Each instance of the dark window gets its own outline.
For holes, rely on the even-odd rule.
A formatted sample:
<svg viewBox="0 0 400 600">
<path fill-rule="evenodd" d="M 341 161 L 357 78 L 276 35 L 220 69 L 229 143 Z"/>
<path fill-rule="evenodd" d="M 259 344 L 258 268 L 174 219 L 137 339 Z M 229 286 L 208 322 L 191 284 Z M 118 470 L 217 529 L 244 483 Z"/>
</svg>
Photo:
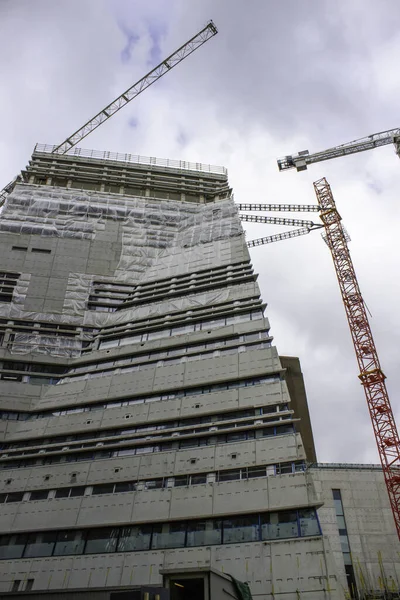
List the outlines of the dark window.
<svg viewBox="0 0 400 600">
<path fill-rule="evenodd" d="M 185 543 L 186 523 L 165 523 L 167 524 L 153 525 L 152 549 L 173 548 L 184 547 Z"/>
<path fill-rule="evenodd" d="M 36 557 L 49 556 L 52 554 L 56 540 L 57 533 L 53 532 L 43 532 L 39 533 L 29 534 L 26 547 L 24 553 L 24 558 L 28 557 L 32 558 Z"/>
<path fill-rule="evenodd" d="M 104 528 L 98 529 L 89 530 L 87 534 L 87 539 L 85 549 L 85 554 L 96 553 L 106 553 L 115 552 L 117 540 L 118 532 L 117 528 Z"/>
<path fill-rule="evenodd" d="M 188 524 L 187 531 L 187 546 L 200 546 L 220 544 L 222 543 L 222 529 L 221 520 L 207 520 L 203 521 L 199 521 Z"/>
<path fill-rule="evenodd" d="M 26 591 L 31 591 L 33 587 L 34 581 L 34 579 L 29 579 L 26 581 L 25 590 Z"/>
<path fill-rule="evenodd" d="M 293 424 L 289 424 L 285 425 L 282 425 L 276 426 L 276 435 L 279 435 L 288 433 L 292 433 L 294 432 L 294 428 Z"/>
<path fill-rule="evenodd" d="M 108 494 L 113 493 L 114 489 L 114 484 L 112 483 L 108 483 L 110 484 L 104 484 L 94 485 L 93 488 L 92 493 L 93 495 L 104 494 Z"/>
<path fill-rule="evenodd" d="M 49 254 L 51 253 L 51 249 L 37 248 L 33 248 L 32 247 L 31 252 L 38 253 L 44 253 Z"/>
<path fill-rule="evenodd" d="M 191 438 L 189 439 L 180 441 L 179 446 L 180 449 L 196 447 L 199 445 L 199 439 L 197 438 Z"/>
<path fill-rule="evenodd" d="M 57 539 L 54 551 L 55 556 L 83 554 L 85 539 L 85 532 L 79 531 L 62 531 L 58 532 Z"/>
<path fill-rule="evenodd" d="M 272 513 L 262 516 L 262 533 L 263 539 L 277 539 L 294 537 L 298 537 L 299 533 L 297 519 L 297 511 L 282 511 L 280 512 Z"/>
<path fill-rule="evenodd" d="M 285 474 L 292 473 L 292 463 L 284 463 L 276 465 L 276 474 Z"/>
<path fill-rule="evenodd" d="M 222 482 L 225 481 L 239 480 L 241 477 L 241 470 L 239 469 L 235 469 L 233 470 L 228 470 L 219 472 L 218 477 L 218 481 Z"/>
<path fill-rule="evenodd" d="M 342 516 L 344 515 L 342 502 L 341 498 L 341 494 L 340 490 L 336 489 L 333 489 L 332 492 L 333 494 L 334 504 L 337 516 Z"/>
<path fill-rule="evenodd" d="M 21 558 L 24 550 L 27 539 L 27 535 L 23 534 L 19 534 L 15 535 L 8 535 L 0 536 L 0 559 L 6 559 Z"/>
<path fill-rule="evenodd" d="M 135 490 L 136 488 L 136 483 L 134 482 L 120 482 L 115 484 L 115 493 L 126 492 L 131 492 Z"/>
<path fill-rule="evenodd" d="M 144 482 L 146 490 L 147 489 L 154 489 L 163 488 L 164 482 L 165 481 L 161 478 L 158 479 L 146 481 Z"/>
<path fill-rule="evenodd" d="M 262 477 L 266 476 L 266 467 L 249 467 L 247 473 L 248 478 L 255 478 Z"/>
<path fill-rule="evenodd" d="M 255 516 L 232 518 L 234 519 L 223 519 L 223 540 L 224 544 L 229 543 L 235 543 L 259 540 L 259 520 L 258 515 L 253 515 Z"/>
<path fill-rule="evenodd" d="M 267 406 L 262 408 L 262 414 L 265 414 L 276 413 L 276 405 L 271 405 L 273 406 Z"/>
<path fill-rule="evenodd" d="M 19 585 L 20 587 L 21 580 L 17 579 L 16 578 L 13 582 L 12 589 L 11 591 L 13 592 L 17 592 L 19 589 Z"/>
<path fill-rule="evenodd" d="M 299 510 L 300 536 L 311 536 L 318 535 L 321 533 L 315 509 L 311 508 L 312 509 L 305 509 Z"/>
<path fill-rule="evenodd" d="M 202 484 L 206 483 L 207 479 L 207 475 L 205 474 L 198 474 L 196 475 L 192 475 L 190 480 L 192 485 Z"/>
<path fill-rule="evenodd" d="M 181 486 L 185 486 L 189 484 L 189 476 L 187 475 L 183 475 L 179 476 L 175 476 L 174 481 L 174 486 L 177 487 Z"/>
<path fill-rule="evenodd" d="M 273 436 L 274 434 L 274 427 L 270 427 L 262 430 L 262 436 L 265 437 Z"/>
<path fill-rule="evenodd" d="M 233 433 L 229 434 L 226 435 L 226 442 L 228 443 L 233 442 L 244 441 L 244 440 L 248 439 L 248 434 L 252 433 L 254 438 L 254 432 L 255 431 L 251 432 L 242 431 L 242 432 Z"/>
<path fill-rule="evenodd" d="M 63 488 L 56 490 L 55 497 L 56 498 L 64 498 L 69 497 L 70 489 L 71 488 Z"/>
<path fill-rule="evenodd" d="M 149 550 L 150 545 L 152 525 L 138 525 L 140 526 L 128 527 L 122 527 L 118 543 L 118 552 L 126 552 L 142 550 Z"/>
<path fill-rule="evenodd" d="M 12 493 L 9 493 L 7 496 L 7 503 L 18 502 L 22 501 L 24 493 L 22 492 L 16 492 Z"/>
<path fill-rule="evenodd" d="M 76 497 L 83 496 L 86 488 L 85 486 L 76 486 L 78 487 L 73 487 L 71 488 L 70 497 Z"/>
<path fill-rule="evenodd" d="M 48 498 L 48 495 L 49 491 L 47 490 L 38 490 L 30 493 L 30 500 L 43 500 Z"/>
</svg>

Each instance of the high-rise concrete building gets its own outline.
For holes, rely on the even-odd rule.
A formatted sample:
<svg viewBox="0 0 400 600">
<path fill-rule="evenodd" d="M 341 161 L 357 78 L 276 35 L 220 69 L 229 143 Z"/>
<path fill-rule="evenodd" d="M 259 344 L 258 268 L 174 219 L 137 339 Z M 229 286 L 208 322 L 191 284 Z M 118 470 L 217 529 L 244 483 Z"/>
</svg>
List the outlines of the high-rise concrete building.
<svg viewBox="0 0 400 600">
<path fill-rule="evenodd" d="M 1 341 L 0 404 L 1 451 L 0 458 L 0 591 L 3 597 L 57 598 L 104 599 L 139 586 L 169 589 L 173 599 L 213 600 L 230 594 L 228 574 L 248 583 L 255 598 L 344 598 L 350 572 L 337 548 L 341 536 L 323 469 L 315 487 L 312 472 L 306 468 L 306 451 L 276 348 L 272 344 L 262 299 L 224 169 L 206 165 L 79 151 L 63 156 L 51 154 L 52 148 L 39 146 L 3 208 L 0 218 L 1 273 L 0 310 Z M 299 393 L 298 410 L 306 418 L 300 369 L 286 358 Z M 317 510 L 324 504 L 328 534 L 321 530 Z M 311 427 L 305 424 L 308 453 L 313 451 Z M 329 535 L 335 535 L 332 551 Z"/>
</svg>

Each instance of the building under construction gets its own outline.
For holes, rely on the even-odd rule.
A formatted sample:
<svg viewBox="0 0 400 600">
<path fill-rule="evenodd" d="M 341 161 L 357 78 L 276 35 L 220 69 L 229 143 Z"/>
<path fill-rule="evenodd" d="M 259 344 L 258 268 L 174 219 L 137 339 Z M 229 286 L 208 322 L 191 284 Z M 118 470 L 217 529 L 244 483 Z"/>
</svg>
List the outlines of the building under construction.
<svg viewBox="0 0 400 600">
<path fill-rule="evenodd" d="M 260 600 L 400 598 L 400 443 L 371 331 L 340 219 L 327 180 L 315 182 L 318 205 L 235 205 L 224 167 L 76 149 L 79 141 L 218 33 L 212 22 L 58 146 L 36 146 L 28 167 L 0 193 L 0 504 L 0 597 L 69 600 L 250 600 L 252 595 Z M 382 465 L 318 464 L 300 362 L 296 357 L 280 357 L 274 345 L 248 247 L 297 236 L 325 226 L 350 327 Z M 304 170 L 308 164 L 394 142 L 399 151 L 398 129 L 313 155 L 306 151 L 279 161 L 279 168 Z M 300 226 L 296 230 L 246 243 L 241 220 Z M 319 211 L 323 225 L 304 220 L 240 215 L 240 211 L 265 210 Z"/>
<path fill-rule="evenodd" d="M 53 154 L 53 147 L 37 146 L 29 163 L 3 206 L 0 223 L 1 265 L 1 364 L 0 590 L 2 598 L 140 598 L 222 598 L 238 595 L 246 582 L 255 599 L 296 598 L 394 597 L 399 592 L 400 546 L 380 466 L 317 464 L 299 359 L 280 357 L 269 333 L 269 324 L 225 168 L 78 150 L 66 155 Z"/>
</svg>

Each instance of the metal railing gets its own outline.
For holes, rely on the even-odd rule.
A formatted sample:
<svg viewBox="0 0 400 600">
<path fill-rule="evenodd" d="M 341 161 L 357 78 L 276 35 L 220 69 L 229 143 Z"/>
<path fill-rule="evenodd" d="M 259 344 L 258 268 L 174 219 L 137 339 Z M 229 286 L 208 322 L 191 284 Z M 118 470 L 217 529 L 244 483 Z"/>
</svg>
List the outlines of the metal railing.
<svg viewBox="0 0 400 600">
<path fill-rule="evenodd" d="M 194 171 L 224 175 L 227 176 L 227 169 L 224 167 L 207 164 L 152 157 L 103 151 L 89 150 L 81 148 L 74 148 L 62 157 L 69 157 L 73 156 L 126 163 L 172 168 L 177 170 Z M 57 146 L 37 143 L 33 152 L 40 153 L 52 154 Z M 59 158 L 60 154 L 53 154 L 55 159 Z"/>
</svg>

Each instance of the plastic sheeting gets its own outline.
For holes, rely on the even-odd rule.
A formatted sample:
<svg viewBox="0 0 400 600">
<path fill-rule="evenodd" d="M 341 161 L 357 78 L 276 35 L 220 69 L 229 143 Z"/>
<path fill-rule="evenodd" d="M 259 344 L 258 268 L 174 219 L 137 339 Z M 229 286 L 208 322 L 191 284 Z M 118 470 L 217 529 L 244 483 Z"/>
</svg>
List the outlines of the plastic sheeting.
<svg viewBox="0 0 400 600">
<path fill-rule="evenodd" d="M 129 282 L 133 285 L 146 281 L 172 276 L 178 268 L 181 273 L 197 264 L 202 264 L 201 268 L 230 261 L 231 238 L 243 235 L 243 230 L 233 200 L 226 200 L 205 204 L 118 195 L 30 184 L 17 184 L 7 199 L 0 222 L 0 232 L 23 233 L 62 238 L 94 240 L 99 232 L 105 232 L 107 220 L 120 221 L 122 226 L 122 248 L 119 262 L 113 277 L 104 277 L 82 273 L 70 273 L 62 314 L 38 313 L 23 310 L 30 274 L 22 275 L 15 289 L 12 304 L 0 304 L 0 316 L 28 320 L 100 327 L 108 324 L 121 323 L 166 312 L 187 310 L 191 307 L 223 302 L 229 299 L 231 294 L 228 290 L 192 295 L 187 297 L 111 313 L 91 312 L 86 309 L 93 281 Z M 17 353 L 38 352 L 60 356 L 79 356 L 79 342 L 70 338 L 55 338 L 33 335 L 16 338 L 12 352 Z M 204 254 L 207 243 L 207 259 Z"/>
<path fill-rule="evenodd" d="M 38 334 L 33 334 L 17 333 L 12 343 L 8 344 L 11 354 L 19 354 L 21 355 L 31 353 L 71 358 L 80 356 L 81 352 L 81 341 L 75 338 L 69 338 L 58 336 L 46 336 Z"/>
</svg>

